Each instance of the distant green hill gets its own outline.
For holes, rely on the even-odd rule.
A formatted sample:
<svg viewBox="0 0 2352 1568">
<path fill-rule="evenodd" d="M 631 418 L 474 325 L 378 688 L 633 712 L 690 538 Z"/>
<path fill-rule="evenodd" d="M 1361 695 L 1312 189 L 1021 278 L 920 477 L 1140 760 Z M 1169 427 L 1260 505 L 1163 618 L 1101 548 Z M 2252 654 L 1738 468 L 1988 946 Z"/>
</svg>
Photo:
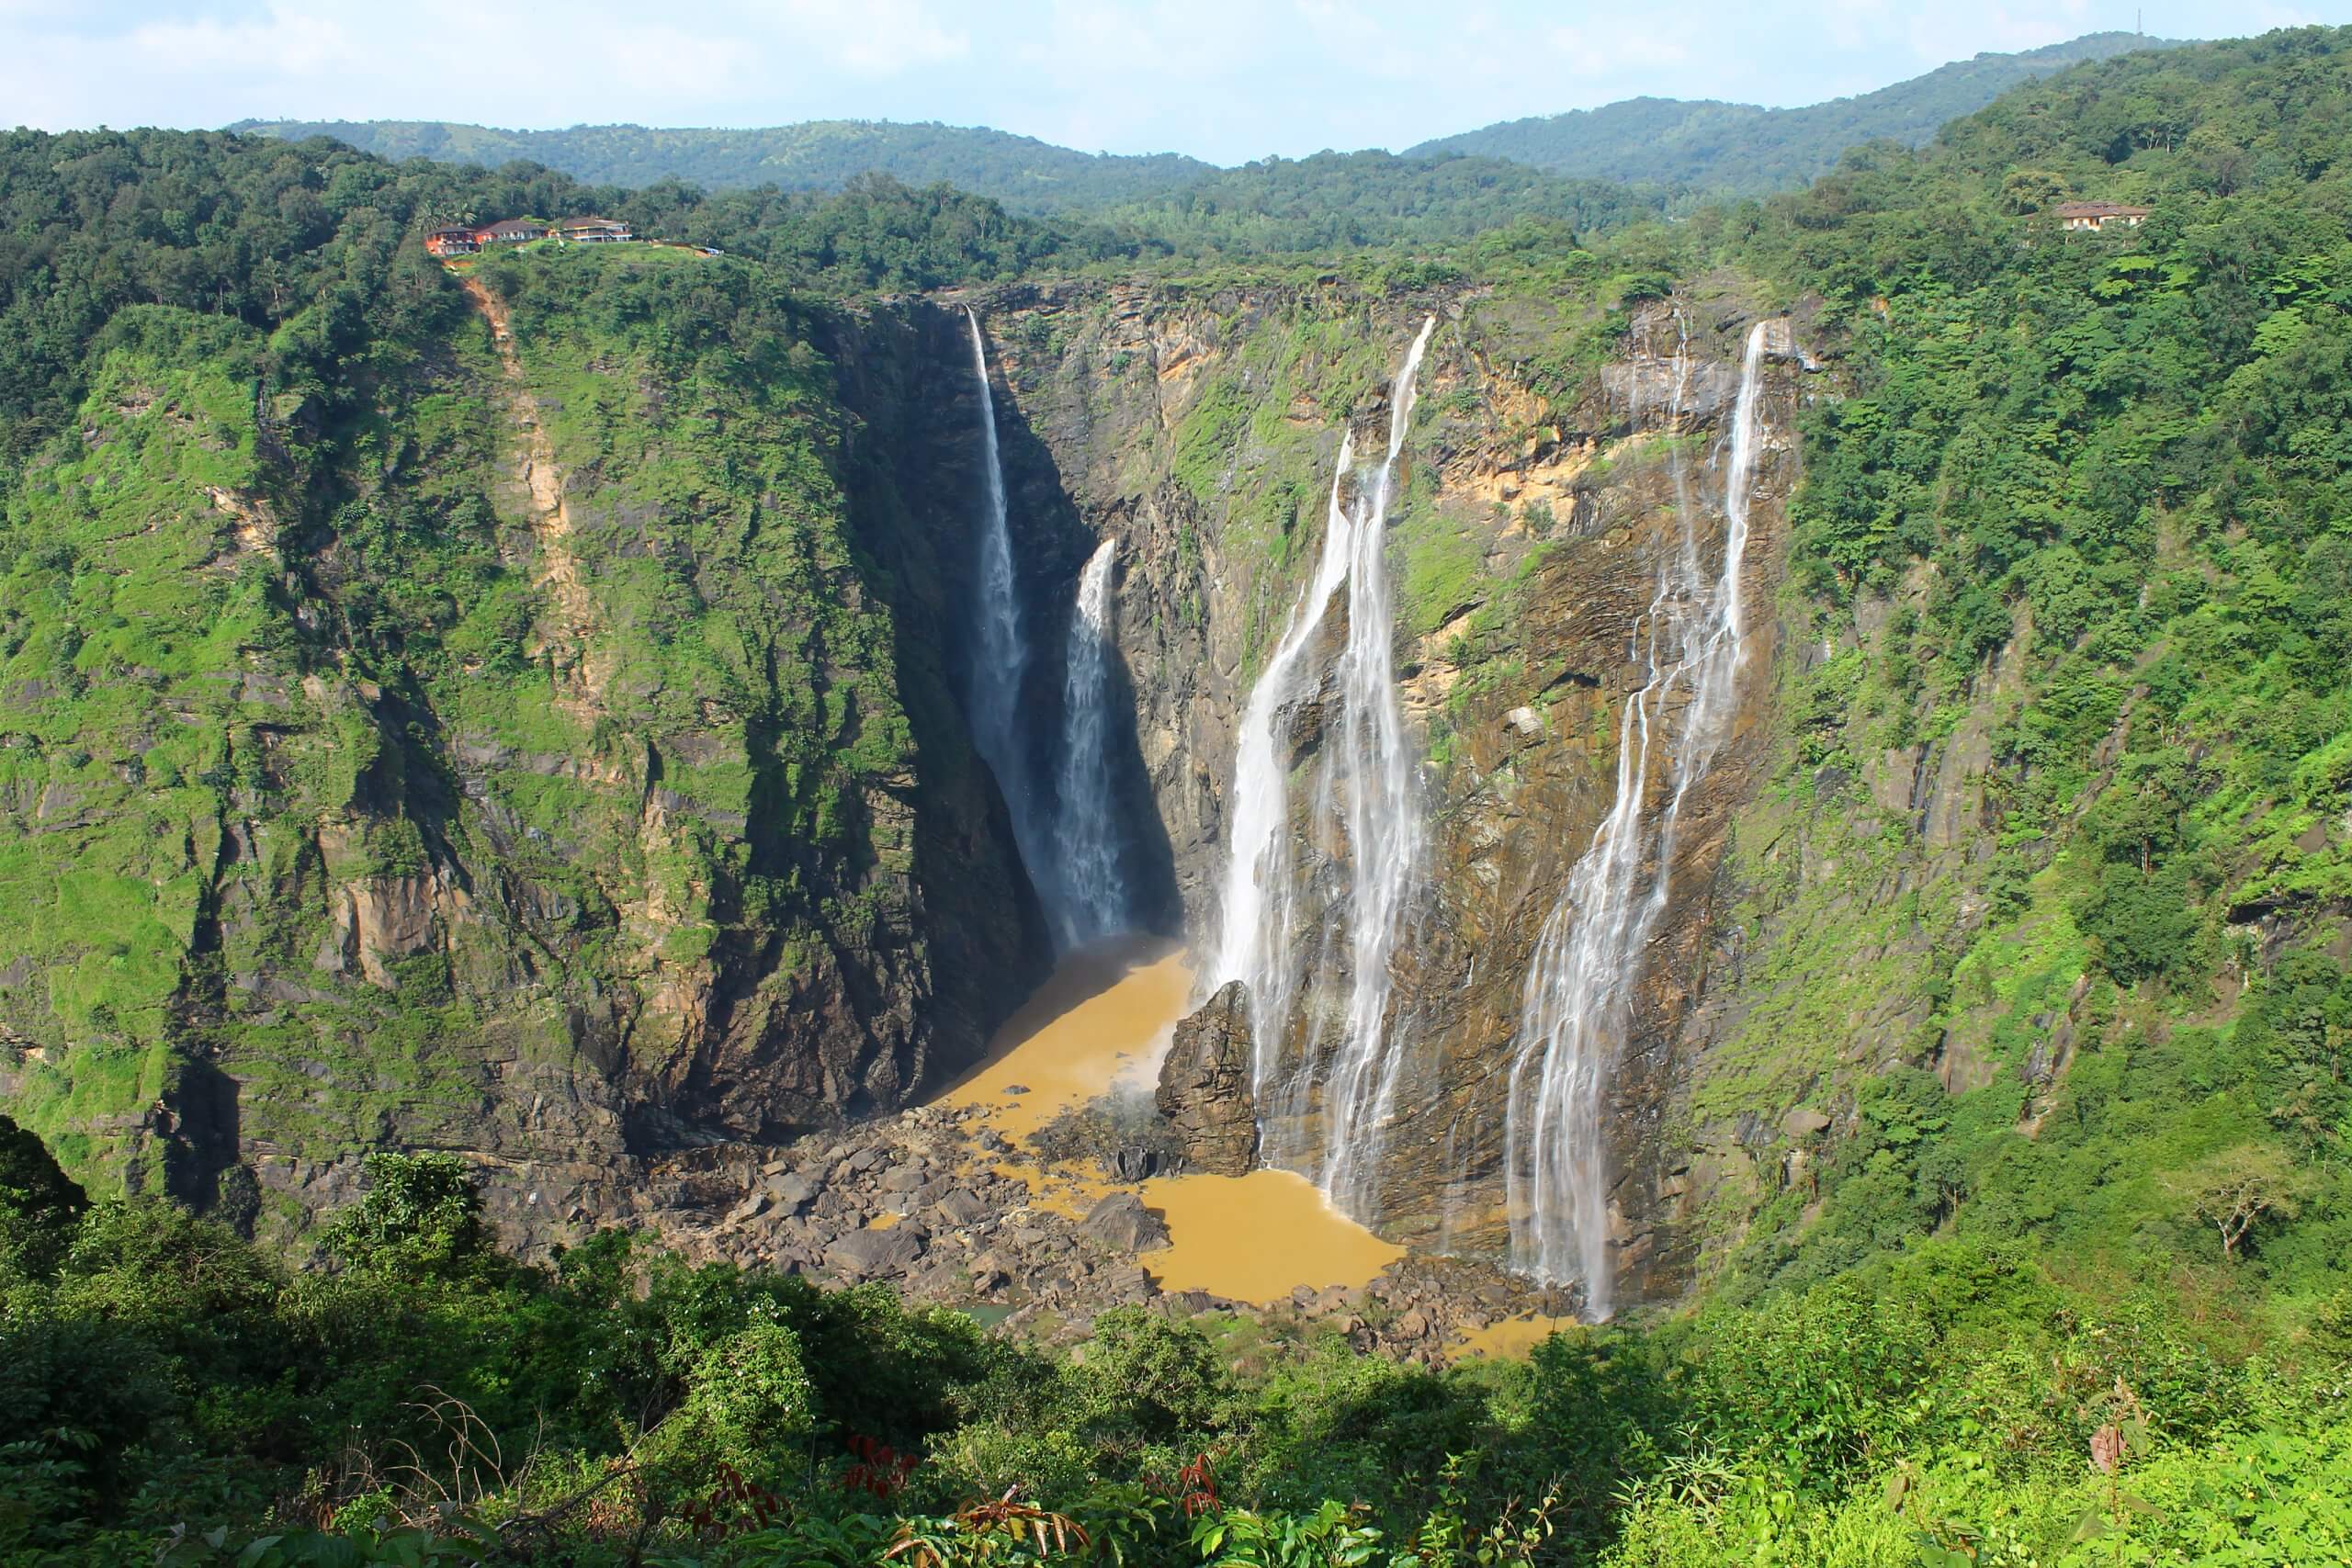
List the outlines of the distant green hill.
<svg viewBox="0 0 2352 1568">
<path fill-rule="evenodd" d="M 1094 155 L 992 129 L 841 119 L 745 130 L 586 126 L 534 132 L 436 121 L 244 121 L 231 130 L 295 140 L 322 135 L 379 156 L 497 166 L 526 160 L 592 184 L 643 188 L 672 177 L 718 191 L 773 185 L 788 191 L 836 191 L 859 174 L 881 172 L 916 187 L 942 181 L 1030 215 L 1081 211 L 1138 218 L 1159 230 L 1173 211 L 1186 233 L 1228 236 L 1250 225 L 1228 210 L 1237 193 L 1246 207 L 1294 206 L 1301 195 L 1332 195 L 1361 203 L 1368 181 L 1407 197 L 1437 193 L 1451 209 L 1482 187 L 1473 205 L 1515 193 L 1532 213 L 1549 215 L 1589 207 L 1589 193 L 1529 186 L 1521 175 L 1492 166 L 1498 160 L 1584 182 L 1606 180 L 1698 194 L 1755 194 L 1799 186 L 1832 166 L 1846 147 L 1883 137 L 1920 145 L 1947 121 L 1980 110 L 2008 88 L 2078 62 L 2170 43 L 2112 31 L 2018 54 L 1984 54 L 1867 95 L 1795 109 L 1643 96 L 1591 110 L 1501 123 L 1424 143 L 1383 164 L 1386 153 L 1326 154 L 1226 170 L 1182 154 Z M 1415 229 L 1425 215 L 1375 194 L 1370 210 L 1316 219 L 1317 243 Z M 1438 214 L 1434 232 L 1464 231 L 1451 213 Z M 1430 159 L 1467 160 L 1430 175 Z"/>
<path fill-rule="evenodd" d="M 529 132 L 432 121 L 247 121 L 230 129 L 294 140 L 322 135 L 379 156 L 498 165 L 528 160 L 592 184 L 644 186 L 673 176 L 716 190 L 775 185 L 787 190 L 832 190 L 862 173 L 884 172 L 912 186 L 944 182 L 1030 213 L 1114 206 L 1148 197 L 1214 172 L 1214 165 L 1177 154 L 1123 156 L 1090 154 L 987 128 L 863 121 L 818 121 L 754 130 L 656 129 L 617 124 Z"/>
<path fill-rule="evenodd" d="M 1771 109 L 1746 104 L 1639 97 L 1592 109 L 1503 122 L 1412 147 L 1408 156 L 1455 152 L 1506 159 L 1565 175 L 1686 186 L 1705 194 L 1758 194 L 1798 186 L 1830 169 L 1848 147 L 1881 138 L 1923 145 L 1948 121 L 1981 110 L 2011 87 L 2075 64 L 2145 49 L 2177 48 L 2178 43 L 2115 30 L 2014 54 L 1984 53 L 1869 94 L 1797 108 Z"/>
</svg>

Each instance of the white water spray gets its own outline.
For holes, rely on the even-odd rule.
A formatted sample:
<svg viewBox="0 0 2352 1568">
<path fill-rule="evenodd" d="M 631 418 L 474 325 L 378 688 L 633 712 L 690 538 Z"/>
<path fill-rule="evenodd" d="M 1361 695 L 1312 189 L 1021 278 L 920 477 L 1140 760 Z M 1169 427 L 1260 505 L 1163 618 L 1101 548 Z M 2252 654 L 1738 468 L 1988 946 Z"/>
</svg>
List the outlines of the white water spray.
<svg viewBox="0 0 2352 1568">
<path fill-rule="evenodd" d="M 1112 747 L 1112 580 L 1116 541 L 1104 538 L 1081 572 L 1070 626 L 1066 664 L 1062 761 L 1057 781 L 1057 833 L 1063 895 L 1057 919 L 1063 946 L 1073 949 L 1130 929 L 1129 899 L 1120 863 L 1118 828 L 1113 805 Z"/>
<path fill-rule="evenodd" d="M 1711 586 L 1702 581 L 1696 536 L 1685 504 L 1679 550 L 1662 570 L 1648 610 L 1635 625 L 1631 652 L 1645 673 L 1620 716 L 1615 799 L 1546 919 L 1528 972 L 1510 1082 L 1506 1135 L 1506 1175 L 1513 1265 L 1546 1283 L 1582 1283 L 1586 1315 L 1598 1321 L 1611 1314 L 1613 1280 L 1607 1218 L 1607 1154 L 1601 1114 L 1611 1072 L 1629 1027 L 1645 949 L 1668 905 L 1677 834 L 1686 797 L 1707 773 L 1728 733 L 1744 647 L 1742 585 L 1750 497 L 1760 432 L 1760 387 L 1767 323 L 1758 321 L 1747 340 L 1724 477 L 1725 542 L 1721 568 Z M 1655 741 L 1672 771 L 1668 797 L 1652 822 L 1644 820 Z M 1687 349 L 1677 344 L 1667 428 L 1679 423 L 1689 371 Z M 1689 693 L 1670 738 L 1668 705 L 1677 689 Z M 1677 454 L 1678 493 L 1685 482 Z"/>
<path fill-rule="evenodd" d="M 1326 1191 L 1360 1217 L 1367 1217 L 1401 1065 L 1387 1027 L 1391 959 L 1427 855 L 1418 795 L 1418 765 L 1408 747 L 1394 671 L 1385 533 L 1398 461 L 1415 402 L 1418 371 L 1436 322 L 1425 321 L 1393 383 L 1386 453 L 1371 486 L 1342 504 L 1353 464 L 1352 434 L 1342 437 L 1318 565 L 1250 695 L 1238 735 L 1220 939 L 1212 984 L 1242 979 L 1251 995 L 1254 1087 L 1268 1163 L 1310 1167 Z M 1293 946 L 1301 918 L 1293 865 L 1290 786 L 1279 731 L 1289 705 L 1315 688 L 1306 663 L 1336 590 L 1348 584 L 1348 638 L 1334 669 L 1339 714 L 1327 731 L 1324 772 L 1306 837 L 1313 842 L 1343 837 L 1347 846 L 1347 991 L 1337 1010 L 1340 1033 L 1328 1054 L 1321 1047 L 1322 968 L 1313 977 L 1304 1047 L 1287 1049 L 1300 989 Z M 1320 1148 L 1303 1132 L 1307 1114 L 1320 1105 Z"/>
</svg>

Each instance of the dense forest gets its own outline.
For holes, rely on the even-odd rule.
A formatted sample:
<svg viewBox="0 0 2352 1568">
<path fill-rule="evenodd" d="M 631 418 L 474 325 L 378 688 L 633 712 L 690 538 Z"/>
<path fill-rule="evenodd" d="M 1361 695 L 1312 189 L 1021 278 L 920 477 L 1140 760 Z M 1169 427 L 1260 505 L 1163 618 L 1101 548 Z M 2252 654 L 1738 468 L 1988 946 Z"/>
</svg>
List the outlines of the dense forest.
<svg viewBox="0 0 2352 1568">
<path fill-rule="evenodd" d="M 1856 908 L 1741 844 L 1747 884 L 1791 883 L 1773 918 L 1811 922 L 1780 981 L 1829 1007 L 1898 989 L 1923 1000 L 1928 1022 L 1862 1064 L 1825 1059 L 1796 1013 L 1757 1072 L 1837 1086 L 1851 1112 L 1739 1221 L 1690 1301 L 1556 1334 L 1526 1359 L 1431 1368 L 1366 1356 L 1298 1314 L 1106 1311 L 1073 1348 L 1047 1351 L 888 1293 L 667 1256 L 617 1230 L 528 1266 L 495 1250 L 464 1168 L 434 1155 L 373 1155 L 366 1186 L 293 1260 L 246 1239 L 234 1213 L 82 1189 L 35 1136 L 0 1122 L 0 1562 L 1190 1563 L 1226 1565 L 2324 1563 L 2352 1553 L 2352 1109 L 2346 875 L 2352 847 L 2352 29 L 2308 28 L 2095 62 L 2019 86 L 1919 148 L 1862 146 L 1806 188 L 1653 222 L 1642 197 L 1370 155 L 1253 166 L 1074 223 L 1015 216 L 986 198 L 864 178 L 841 194 L 594 187 L 541 170 L 390 163 L 325 142 L 149 132 L 13 136 L 0 152 L 0 700 L 139 662 L 132 617 L 84 598 L 65 502 L 108 491 L 126 376 L 179 376 L 205 464 L 257 463 L 273 408 L 282 494 L 431 589 L 435 639 L 354 643 L 454 691 L 476 679 L 465 637 L 499 610 L 488 546 L 441 522 L 435 476 L 378 423 L 421 419 L 421 345 L 467 303 L 415 237 L 457 218 L 600 211 L 730 254 L 710 282 L 498 267 L 521 312 L 598 324 L 594 342 L 547 333 L 571 408 L 591 408 L 622 346 L 705 399 L 713 445 L 689 488 L 723 520 L 760 490 L 836 483 L 802 316 L 874 292 L 1097 269 L 1183 278 L 1204 294 L 1253 267 L 1327 267 L 1404 291 L 1438 276 L 1582 292 L 1596 309 L 1549 373 L 1594 378 L 1636 306 L 1713 271 L 1810 313 L 1841 382 L 1806 410 L 1783 614 L 1815 635 L 1779 668 L 1770 800 L 1857 881 L 1895 863 L 1863 781 L 1973 726 L 1998 783 L 1962 860 L 1902 895 L 1899 941 L 1856 932 Z M 259 648 L 317 634 L 259 577 L 221 599 L 223 637 Z M 791 623 L 848 687 L 878 623 L 837 605 L 793 604 Z M 880 724 L 789 761 L 888 775 L 899 731 Z M 2071 197 L 2144 204 L 2144 225 L 2068 234 L 2050 210 Z M 812 506 L 790 580 L 816 585 L 848 555 Z M 812 795 L 802 833 L 863 854 Z M 396 501 L 406 510 L 345 510 L 362 476 Z M 2078 1020 L 2062 1061 L 2039 1019 Z M 70 742 L 24 728 L 7 754 Z"/>
<path fill-rule="evenodd" d="M 941 183 L 1001 201 L 1012 210 L 1035 215 L 1119 206 L 1174 191 L 1216 173 L 1214 166 L 1179 154 L 1136 156 L 1090 154 L 989 129 L 863 121 L 815 121 L 763 130 L 655 129 L 634 126 L 582 126 L 562 130 L 515 131 L 434 121 L 249 121 L 231 130 L 297 141 L 322 136 L 389 160 L 423 159 L 490 167 L 523 161 L 560 171 L 589 184 L 636 187 L 675 179 L 713 190 L 774 186 L 787 191 L 838 190 L 860 175 L 878 172 L 914 186 Z"/>
</svg>

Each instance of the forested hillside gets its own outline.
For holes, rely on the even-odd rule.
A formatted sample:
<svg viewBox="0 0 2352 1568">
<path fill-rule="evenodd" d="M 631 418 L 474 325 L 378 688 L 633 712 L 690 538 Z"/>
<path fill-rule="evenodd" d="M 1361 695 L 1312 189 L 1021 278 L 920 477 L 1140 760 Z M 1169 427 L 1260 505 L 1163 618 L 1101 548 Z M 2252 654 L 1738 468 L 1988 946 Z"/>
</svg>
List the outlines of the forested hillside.
<svg viewBox="0 0 2352 1568">
<path fill-rule="evenodd" d="M 1758 196 L 1800 186 L 1829 170 L 1847 149 L 1882 139 L 1921 145 L 1948 122 L 1980 109 L 2010 88 L 2075 64 L 2137 50 L 2173 47 L 2168 41 L 2124 32 L 2105 32 L 2014 54 L 1985 53 L 1858 96 L 1799 107 L 1768 108 L 1744 104 L 1638 98 L 1581 111 L 1503 122 L 1429 141 L 1409 150 L 1408 156 L 1449 153 L 1500 158 L 1570 176 L 1687 188 L 1702 197 Z"/>
<path fill-rule="evenodd" d="M 1281 198 L 1281 186 L 1308 180 L 1317 219 L 1313 244 L 1443 239 L 1460 231 L 1418 229 L 1367 240 L 1351 235 L 1333 209 L 1353 209 L 1352 188 L 1393 166 L 1378 153 L 1323 153 L 1303 161 L 1275 159 L 1227 172 L 1182 155 L 1094 155 L 989 129 L 858 121 L 817 121 L 755 130 L 662 129 L 619 125 L 525 131 L 440 121 L 243 121 L 231 130 L 297 141 L 320 135 L 392 161 L 418 158 L 491 168 L 528 161 L 591 184 L 635 188 L 677 180 L 715 191 L 772 186 L 787 192 L 839 191 L 863 174 L 883 174 L 912 186 L 943 182 L 1029 215 L 1149 216 Z M 1402 154 L 1408 165 L 1469 160 L 1442 177 L 1454 182 L 1495 159 L 1579 181 L 1604 181 L 1710 196 L 1761 195 L 1800 185 L 1830 168 L 1846 148 L 1880 139 L 1923 144 L 1946 122 L 1978 110 L 2010 87 L 2079 62 L 2169 42 L 2110 31 L 2014 54 L 1985 53 L 1865 95 L 1797 108 L 1649 98 L 1484 127 L 1421 143 Z M 1389 186 L 1378 209 L 1431 217 L 1448 202 L 1446 186 L 1419 174 Z M 1520 176 L 1484 175 L 1487 183 L 1515 179 L 1517 200 L 1542 199 L 1550 187 Z M 1345 168 L 1345 182 L 1314 178 Z"/>
<path fill-rule="evenodd" d="M 1560 223 L 1499 223 L 1515 187 L 1468 164 L 1337 161 L 1233 171 L 1216 196 L 1080 228 L 875 180 L 835 197 L 614 190 L 257 139 L 144 133 L 11 138 L 0 175 L 0 1561 L 14 1562 L 1415 1565 L 2322 1563 L 2352 1560 L 2352 29 L 2309 28 L 2096 61 L 2017 88 L 1921 148 L 1860 147 L 1805 189 L 1639 222 L 1637 198 L 1582 187 Z M 1524 1360 L 1367 1354 L 1412 1315 L 1373 1298 L 1072 1307 L 1021 1337 L 812 1268 L 665 1251 L 654 1213 L 748 1147 L 741 1219 L 826 1201 L 747 1110 L 805 1091 L 781 1050 L 856 1016 L 897 1043 L 824 1079 L 850 1112 L 886 1109 L 1038 961 L 1035 913 L 950 693 L 946 595 L 967 513 L 919 506 L 977 434 L 944 383 L 987 352 L 973 299 L 1000 317 L 1007 482 L 1034 524 L 1137 515 L 1125 581 L 1165 658 L 1131 661 L 1137 706 L 1205 704 L 1207 559 L 1285 583 L 1306 568 L 1325 425 L 1393 409 L 1375 319 L 1441 335 L 1393 536 L 1413 721 L 1460 819 L 1542 811 L 1541 748 L 1616 768 L 1633 615 L 1581 646 L 1558 632 L 1616 612 L 1568 576 L 1680 520 L 1665 465 L 1691 437 L 1639 428 L 1641 400 L 1732 399 L 1682 338 L 1727 334 L 1789 410 L 1786 518 L 1759 515 L 1753 691 L 1705 811 L 1722 824 L 1682 964 L 1660 970 L 1612 1198 L 1658 1236 L 1676 1292 L 1550 1336 Z M 442 269 L 415 243 L 445 218 L 595 210 L 724 250 L 548 247 Z M 653 1145 L 680 1156 L 631 1192 L 566 1190 L 564 1245 L 503 1256 L 484 1190 L 563 1151 L 617 1171 Z M 882 1187 L 878 1149 L 819 1143 L 805 1169 Z M 2052 213 L 2074 198 L 2138 204 L 2145 222 L 2070 232 Z M 301 1156 L 335 1173 L 298 1195 L 231 1179 Z M 503 1116 L 517 1141 L 469 1164 L 438 1134 Z M 1435 507 L 1445 487 L 1491 500 L 1491 551 Z M 240 1127 L 192 1112 L 220 1077 L 255 1084 Z M 1090 1238 L 1055 1267 L 1108 1275 L 1132 1259 Z M 402 946 L 400 892 L 436 909 L 434 940 Z M 941 1221 L 910 1197 L 870 1235 Z"/>
<path fill-rule="evenodd" d="M 322 135 L 388 160 L 420 158 L 493 168 L 516 161 L 537 164 L 591 184 L 637 187 L 675 179 L 714 190 L 773 186 L 794 193 L 839 190 L 864 174 L 884 174 L 913 186 L 944 183 L 1031 214 L 1098 209 L 1132 202 L 1193 183 L 1216 172 L 1211 164 L 1176 154 L 1125 156 L 1090 154 L 990 129 L 865 121 L 815 121 L 756 130 L 660 129 L 621 125 L 524 131 L 435 121 L 249 121 L 230 129 L 297 141 Z"/>
</svg>

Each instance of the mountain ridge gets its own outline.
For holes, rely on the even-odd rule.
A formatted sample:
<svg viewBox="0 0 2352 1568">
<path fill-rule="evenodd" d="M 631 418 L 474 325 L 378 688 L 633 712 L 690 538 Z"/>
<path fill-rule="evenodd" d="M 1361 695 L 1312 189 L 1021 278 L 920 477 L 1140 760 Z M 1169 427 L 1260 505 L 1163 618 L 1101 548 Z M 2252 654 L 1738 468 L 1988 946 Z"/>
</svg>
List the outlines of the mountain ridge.
<svg viewBox="0 0 2352 1568">
<path fill-rule="evenodd" d="M 2015 53 L 1984 52 L 1864 94 L 1782 108 L 1717 100 L 1688 100 L 1642 96 L 1588 109 L 1498 122 L 1408 148 L 1405 156 L 1470 154 L 1498 157 L 1555 172 L 1634 183 L 1686 185 L 1703 194 L 1758 195 L 1798 186 L 1831 169 L 1846 148 L 1883 138 L 1922 146 L 1946 123 L 1984 108 L 2009 89 L 2074 65 L 2143 50 L 2172 49 L 2181 42 L 2110 30 Z"/>
<path fill-rule="evenodd" d="M 675 178 L 719 190 L 773 184 L 789 191 L 831 190 L 865 173 L 884 173 L 916 186 L 944 181 L 1032 215 L 1114 209 L 1204 189 L 1248 171 L 1373 154 L 1324 152 L 1305 159 L 1265 158 L 1227 168 L 1181 153 L 1089 153 L 995 128 L 880 120 L 811 120 L 760 129 L 664 128 L 614 123 L 529 131 L 433 120 L 247 120 L 225 129 L 297 141 L 322 134 L 379 156 L 497 165 L 518 160 L 536 162 L 589 183 L 642 186 Z M 1395 155 L 1399 162 L 1429 164 L 1469 156 L 1513 164 L 1567 177 L 1691 188 L 1694 194 L 1759 194 L 1797 185 L 1829 168 L 1846 147 L 1886 136 L 1921 145 L 1944 123 L 1984 107 L 2008 88 L 2084 62 L 2174 42 L 2109 31 L 2018 53 L 1984 53 L 1859 96 L 1785 109 L 1727 102 L 1639 96 L 1589 109 L 1504 121 L 1420 142 Z M 1758 127 L 1791 127 L 1780 142 L 1758 143 Z"/>
</svg>

